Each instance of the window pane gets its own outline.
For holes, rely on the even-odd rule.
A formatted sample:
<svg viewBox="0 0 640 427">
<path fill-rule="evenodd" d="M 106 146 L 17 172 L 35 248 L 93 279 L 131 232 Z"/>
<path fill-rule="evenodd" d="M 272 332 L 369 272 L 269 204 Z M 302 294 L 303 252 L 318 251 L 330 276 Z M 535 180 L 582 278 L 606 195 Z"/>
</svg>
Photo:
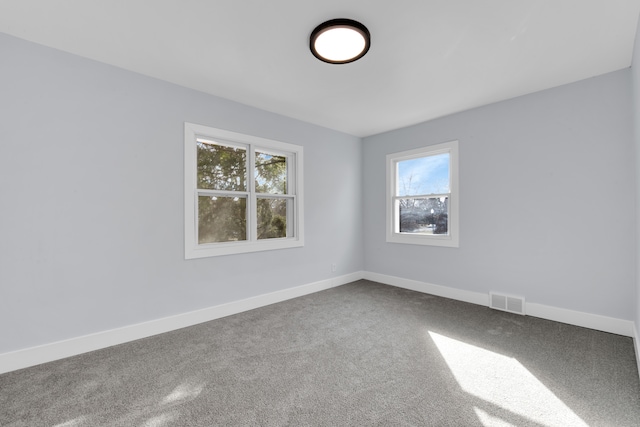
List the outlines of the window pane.
<svg viewBox="0 0 640 427">
<path fill-rule="evenodd" d="M 287 158 L 284 156 L 278 156 L 256 151 L 255 156 L 255 180 L 256 192 L 260 193 L 277 194 L 287 194 Z"/>
<path fill-rule="evenodd" d="M 239 241 L 246 240 L 246 198 L 213 196 L 198 196 L 198 244 L 220 242 Z"/>
<path fill-rule="evenodd" d="M 401 233 L 426 234 L 448 234 L 448 213 L 449 197 L 441 197 L 439 198 L 403 198 L 398 200 L 399 208 L 399 217 L 400 225 L 399 229 Z"/>
<path fill-rule="evenodd" d="M 281 238 L 287 237 L 287 219 L 288 199 L 259 198 L 257 201 L 258 239 Z"/>
<path fill-rule="evenodd" d="M 449 171 L 450 157 L 450 153 L 445 153 L 401 161 L 397 162 L 397 196 L 402 196 L 421 195 L 450 193 Z"/>
<path fill-rule="evenodd" d="M 206 189 L 237 191 L 246 191 L 246 149 L 242 148 L 215 144 L 209 141 L 197 139 L 197 188 Z"/>
</svg>

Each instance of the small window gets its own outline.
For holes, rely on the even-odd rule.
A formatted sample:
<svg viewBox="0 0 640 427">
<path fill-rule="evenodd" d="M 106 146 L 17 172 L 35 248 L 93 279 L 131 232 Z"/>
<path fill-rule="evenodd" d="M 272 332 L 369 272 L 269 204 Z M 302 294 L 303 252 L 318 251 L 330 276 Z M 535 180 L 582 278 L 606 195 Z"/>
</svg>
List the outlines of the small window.
<svg viewBox="0 0 640 427">
<path fill-rule="evenodd" d="M 303 150 L 300 146 L 193 124 L 185 122 L 185 259 L 303 246 L 302 160 Z"/>
<path fill-rule="evenodd" d="M 457 247 L 459 243 L 458 216 L 458 145 L 457 140 L 423 148 L 387 155 L 387 242 Z"/>
</svg>

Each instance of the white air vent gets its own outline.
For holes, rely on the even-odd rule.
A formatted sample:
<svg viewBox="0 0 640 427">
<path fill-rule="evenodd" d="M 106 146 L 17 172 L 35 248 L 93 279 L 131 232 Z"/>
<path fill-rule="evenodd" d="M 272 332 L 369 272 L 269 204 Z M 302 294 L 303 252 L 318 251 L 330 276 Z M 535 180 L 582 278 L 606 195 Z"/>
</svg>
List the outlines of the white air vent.
<svg viewBox="0 0 640 427">
<path fill-rule="evenodd" d="M 523 315 L 525 314 L 525 302 L 524 298 L 520 297 L 510 296 L 502 294 L 490 292 L 490 302 L 489 307 L 495 309 Z"/>
</svg>

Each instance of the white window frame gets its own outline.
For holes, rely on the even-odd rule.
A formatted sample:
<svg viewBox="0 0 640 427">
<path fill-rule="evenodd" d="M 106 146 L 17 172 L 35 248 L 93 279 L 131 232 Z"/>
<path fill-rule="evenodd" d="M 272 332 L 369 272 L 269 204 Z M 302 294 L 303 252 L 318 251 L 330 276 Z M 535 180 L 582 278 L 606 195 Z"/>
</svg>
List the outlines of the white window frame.
<svg viewBox="0 0 640 427">
<path fill-rule="evenodd" d="M 386 155 L 386 172 L 387 176 L 386 201 L 386 242 L 395 243 L 452 247 L 459 247 L 459 193 L 458 170 L 458 141 L 451 141 L 443 143 Z M 398 196 L 397 168 L 398 162 L 418 158 L 432 156 L 449 152 L 450 166 L 449 164 L 450 193 L 445 195 L 435 194 L 422 195 L 419 197 L 432 197 L 445 196 L 449 197 L 448 234 L 444 235 L 431 235 L 408 233 L 400 233 L 399 228 L 399 209 L 397 200 L 403 197 Z"/>
<path fill-rule="evenodd" d="M 299 247 L 304 246 L 303 147 L 283 142 L 201 125 L 185 122 L 184 127 L 184 183 L 185 259 L 191 259 Z M 247 240 L 241 241 L 198 244 L 198 194 L 215 193 L 217 191 L 197 190 L 197 138 L 211 139 L 226 145 L 247 147 L 247 191 L 243 193 L 247 198 Z M 289 237 L 283 238 L 257 239 L 256 234 L 257 221 L 256 200 L 261 197 L 278 198 L 286 198 L 292 201 L 292 221 L 287 220 L 287 229 Z M 255 159 L 255 151 L 287 156 L 287 194 L 256 194 L 254 173 Z"/>
</svg>

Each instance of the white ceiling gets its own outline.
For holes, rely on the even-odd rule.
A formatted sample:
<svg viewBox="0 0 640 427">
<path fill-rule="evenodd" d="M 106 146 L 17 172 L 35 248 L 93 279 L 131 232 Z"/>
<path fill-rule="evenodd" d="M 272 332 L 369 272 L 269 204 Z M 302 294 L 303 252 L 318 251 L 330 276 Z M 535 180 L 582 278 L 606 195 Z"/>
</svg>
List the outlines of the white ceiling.
<svg viewBox="0 0 640 427">
<path fill-rule="evenodd" d="M 259 108 L 359 136 L 367 136 L 517 96 L 629 67 L 640 8 L 639 0 L 171 0 L 0 0 L 0 31 L 15 36 Z M 371 49 L 362 60 L 346 65 L 330 65 L 317 60 L 308 49 L 308 36 L 315 26 L 332 18 L 352 18 L 365 24 L 372 34 Z"/>
</svg>

